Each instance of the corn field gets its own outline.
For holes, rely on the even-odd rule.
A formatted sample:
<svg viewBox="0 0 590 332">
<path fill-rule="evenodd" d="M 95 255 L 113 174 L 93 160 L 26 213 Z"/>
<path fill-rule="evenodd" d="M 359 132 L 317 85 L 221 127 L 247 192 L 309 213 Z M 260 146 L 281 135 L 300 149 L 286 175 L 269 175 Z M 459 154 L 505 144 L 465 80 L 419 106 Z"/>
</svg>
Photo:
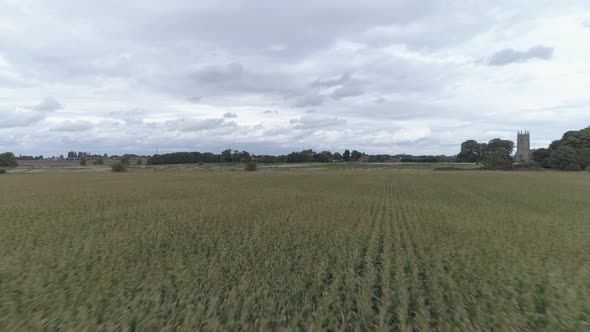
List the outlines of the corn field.
<svg viewBox="0 0 590 332">
<path fill-rule="evenodd" d="M 10 174 L 0 178 L 0 330 L 343 330 L 442 331 L 473 330 L 590 331 L 590 174 L 542 172 L 492 172 L 470 171 L 446 172 L 400 170 L 396 171 L 157 172 L 56 174 Z"/>
</svg>

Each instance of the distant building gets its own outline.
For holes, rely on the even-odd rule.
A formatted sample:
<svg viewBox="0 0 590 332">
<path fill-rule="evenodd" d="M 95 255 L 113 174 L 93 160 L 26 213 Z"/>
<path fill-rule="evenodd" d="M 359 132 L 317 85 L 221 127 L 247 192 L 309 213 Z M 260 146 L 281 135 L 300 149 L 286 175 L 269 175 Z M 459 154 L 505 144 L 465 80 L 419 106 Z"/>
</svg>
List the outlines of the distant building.
<svg viewBox="0 0 590 332">
<path fill-rule="evenodd" d="M 358 162 L 367 162 L 369 161 L 369 157 L 366 155 L 364 155 L 360 157 L 359 158 L 357 161 Z"/>
<path fill-rule="evenodd" d="M 515 156 L 515 161 L 523 163 L 529 162 L 531 161 L 530 138 L 530 131 L 518 131 L 517 134 L 517 150 Z"/>
</svg>

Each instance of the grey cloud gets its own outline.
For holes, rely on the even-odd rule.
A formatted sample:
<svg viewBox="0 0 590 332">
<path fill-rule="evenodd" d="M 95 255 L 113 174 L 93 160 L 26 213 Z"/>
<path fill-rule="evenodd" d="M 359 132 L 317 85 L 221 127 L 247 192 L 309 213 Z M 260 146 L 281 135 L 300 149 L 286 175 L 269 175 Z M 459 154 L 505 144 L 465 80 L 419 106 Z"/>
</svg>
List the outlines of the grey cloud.
<svg viewBox="0 0 590 332">
<path fill-rule="evenodd" d="M 92 128 L 93 124 L 91 122 L 85 121 L 65 121 L 55 126 L 50 129 L 51 131 L 66 132 L 75 132 L 84 131 Z"/>
<path fill-rule="evenodd" d="M 344 125 L 346 122 L 345 120 L 337 118 L 338 117 L 330 118 L 303 117 L 297 119 L 292 119 L 288 122 L 293 125 L 293 128 L 298 129 L 322 129 L 340 125 Z"/>
<path fill-rule="evenodd" d="M 529 48 L 527 51 L 520 51 L 508 48 L 495 53 L 487 60 L 487 64 L 493 66 L 502 66 L 507 65 L 513 63 L 518 63 L 525 62 L 532 59 L 539 59 L 546 60 L 550 59 L 553 55 L 554 50 L 552 47 L 548 47 L 540 45 Z"/>
<path fill-rule="evenodd" d="M 223 117 L 226 118 L 236 118 L 238 117 L 237 114 L 231 112 L 227 112 L 223 114 Z"/>
<path fill-rule="evenodd" d="M 123 122 L 127 125 L 139 125 L 143 123 L 143 119 L 144 111 L 137 109 L 132 110 L 124 111 L 114 111 L 109 113 L 109 118 L 113 120 L 118 120 Z"/>
<path fill-rule="evenodd" d="M 340 87 L 333 91 L 330 96 L 335 99 L 339 100 L 343 98 L 350 97 L 358 96 L 363 94 L 364 93 L 364 89 L 360 86 L 356 85 L 347 85 Z"/>
<path fill-rule="evenodd" d="M 32 125 L 41 121 L 45 118 L 44 114 L 34 111 L 20 111 L 4 111 L 0 112 L 2 119 L 0 122 L 0 128 L 5 128 L 26 127 Z"/>
<path fill-rule="evenodd" d="M 273 110 L 267 110 L 262 113 L 267 114 L 278 114 L 280 113 L 276 110 L 272 111 Z"/>
<path fill-rule="evenodd" d="M 35 106 L 30 109 L 32 109 L 36 111 L 45 112 L 53 112 L 57 110 L 63 109 L 63 105 L 53 97 L 48 97 Z"/>
<path fill-rule="evenodd" d="M 309 94 L 296 98 L 295 103 L 295 107 L 299 107 L 318 106 L 324 103 L 324 96 L 316 93 L 311 93 L 313 94 Z"/>
<path fill-rule="evenodd" d="M 210 84 L 214 84 L 227 82 L 240 79 L 244 73 L 244 67 L 239 63 L 231 63 L 226 66 L 222 67 L 216 66 L 209 66 L 205 68 L 199 70 L 194 73 L 193 76 L 195 79 L 203 83 Z"/>
<path fill-rule="evenodd" d="M 174 120 L 166 122 L 166 127 L 170 130 L 177 130 L 183 132 L 192 132 L 208 130 L 212 130 L 220 128 L 229 127 L 235 127 L 237 124 L 234 122 L 227 122 L 222 118 L 197 119 L 193 119 L 181 118 L 183 119 Z"/>
<path fill-rule="evenodd" d="M 344 74 L 338 78 L 322 80 L 318 79 L 310 84 L 311 87 L 331 87 L 341 85 L 349 81 L 350 79 L 350 74 Z"/>
</svg>

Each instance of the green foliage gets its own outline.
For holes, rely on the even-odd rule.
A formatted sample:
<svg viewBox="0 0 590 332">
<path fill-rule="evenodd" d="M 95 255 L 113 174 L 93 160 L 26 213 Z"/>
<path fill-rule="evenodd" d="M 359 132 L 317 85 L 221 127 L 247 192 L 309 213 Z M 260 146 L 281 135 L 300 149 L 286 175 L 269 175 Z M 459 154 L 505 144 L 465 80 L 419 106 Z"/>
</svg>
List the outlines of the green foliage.
<svg viewBox="0 0 590 332">
<path fill-rule="evenodd" d="M 343 160 L 346 161 L 350 161 L 351 157 L 351 154 L 349 150 L 347 149 L 346 149 L 343 154 Z"/>
<path fill-rule="evenodd" d="M 585 169 L 589 167 L 590 165 L 590 147 L 583 147 L 578 151 L 577 162 L 581 169 Z"/>
<path fill-rule="evenodd" d="M 86 157 L 82 157 L 80 160 L 79 164 L 82 166 L 86 166 L 87 165 L 87 161 Z"/>
<path fill-rule="evenodd" d="M 572 147 L 563 145 L 552 151 L 548 160 L 549 166 L 556 169 L 565 170 L 568 166 L 572 164 L 576 164 L 577 158 L 577 151 Z"/>
<path fill-rule="evenodd" d="M 136 164 L 136 165 L 140 166 L 143 165 L 143 161 L 141 158 L 137 159 Z"/>
<path fill-rule="evenodd" d="M 363 154 L 356 150 L 353 150 L 351 153 L 350 160 L 353 161 L 358 161 L 358 160 L 362 155 Z"/>
<path fill-rule="evenodd" d="M 553 168 L 564 170 L 566 169 L 573 170 L 577 168 L 570 164 L 575 164 L 579 166 L 579 169 L 584 169 L 590 165 L 590 126 L 584 129 L 576 131 L 569 131 L 565 133 L 560 140 L 553 141 L 549 147 L 550 156 L 547 160 L 547 164 Z"/>
<path fill-rule="evenodd" d="M 127 170 L 127 164 L 121 163 L 123 162 L 118 162 L 114 164 L 113 163 L 112 168 L 111 166 L 112 172 L 126 172 Z"/>
<path fill-rule="evenodd" d="M 94 161 L 94 165 L 104 165 L 104 161 L 103 157 L 99 157 Z"/>
<path fill-rule="evenodd" d="M 499 138 L 495 138 L 495 139 L 490 140 L 485 148 L 488 152 L 489 154 L 493 153 L 497 151 L 501 151 L 506 157 L 510 158 L 511 155 L 514 149 L 514 142 L 513 142 L 509 140 L 503 140 Z"/>
<path fill-rule="evenodd" d="M 522 163 L 524 162 L 520 162 L 513 165 L 513 168 L 522 169 L 537 169 L 542 167 L 542 165 L 536 162 L 530 162 Z"/>
<path fill-rule="evenodd" d="M 571 163 L 563 168 L 563 170 L 568 171 L 579 171 L 583 170 L 580 166 L 579 164 L 575 163 Z"/>
<path fill-rule="evenodd" d="M 308 162 L 313 162 L 314 160 L 313 155 L 313 151 L 310 149 L 306 150 L 304 150 L 300 152 L 293 152 L 287 155 L 286 157 L 286 161 L 287 163 Z"/>
<path fill-rule="evenodd" d="M 533 150 L 532 153 L 532 159 L 544 167 L 546 167 L 549 165 L 548 162 L 550 155 L 551 151 L 549 149 L 543 148 L 538 148 L 540 149 Z"/>
<path fill-rule="evenodd" d="M 486 169 L 495 170 L 508 170 L 512 169 L 513 161 L 511 157 L 506 155 L 506 150 L 502 149 L 498 149 L 495 151 L 490 153 L 482 163 Z"/>
<path fill-rule="evenodd" d="M 324 163 L 331 162 L 332 160 L 332 153 L 328 151 L 323 151 L 319 153 L 313 155 L 313 160 L 316 162 L 320 162 Z"/>
<path fill-rule="evenodd" d="M 18 166 L 18 163 L 16 158 L 14 154 L 10 152 L 8 152 L 0 154 L 0 166 L 3 167 L 13 167 Z"/>
<path fill-rule="evenodd" d="M 5 174 L 7 171 L 4 169 L 0 169 L 0 174 Z"/>
<path fill-rule="evenodd" d="M 512 168 L 513 161 L 511 157 L 514 148 L 514 144 L 512 141 L 495 138 L 486 143 L 479 143 L 474 140 L 467 140 L 461 144 L 461 150 L 457 157 L 457 161 L 462 162 L 483 162 L 485 169 L 507 170 Z"/>
<path fill-rule="evenodd" d="M 477 141 L 473 140 L 467 140 L 461 144 L 461 150 L 457 157 L 459 162 L 470 162 L 472 163 L 481 161 L 481 146 Z"/>
<path fill-rule="evenodd" d="M 245 168 L 244 166 L 245 171 L 257 171 L 257 163 L 254 161 L 250 161 L 245 163 Z"/>
</svg>

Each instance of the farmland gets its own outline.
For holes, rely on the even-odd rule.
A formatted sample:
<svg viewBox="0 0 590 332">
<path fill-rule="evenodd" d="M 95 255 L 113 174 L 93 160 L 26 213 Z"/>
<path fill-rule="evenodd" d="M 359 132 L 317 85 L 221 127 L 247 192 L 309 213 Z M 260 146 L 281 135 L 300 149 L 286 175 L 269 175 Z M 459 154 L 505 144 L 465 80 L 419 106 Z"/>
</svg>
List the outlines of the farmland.
<svg viewBox="0 0 590 332">
<path fill-rule="evenodd" d="M 590 173 L 453 171 L 441 172 L 413 169 L 366 169 L 305 170 L 246 172 L 236 171 L 198 172 L 175 169 L 147 169 L 130 173 L 90 172 L 11 173 L 0 177 L 0 330 L 78 329 L 195 330 L 325 329 L 374 330 L 589 330 L 590 324 Z"/>
</svg>

